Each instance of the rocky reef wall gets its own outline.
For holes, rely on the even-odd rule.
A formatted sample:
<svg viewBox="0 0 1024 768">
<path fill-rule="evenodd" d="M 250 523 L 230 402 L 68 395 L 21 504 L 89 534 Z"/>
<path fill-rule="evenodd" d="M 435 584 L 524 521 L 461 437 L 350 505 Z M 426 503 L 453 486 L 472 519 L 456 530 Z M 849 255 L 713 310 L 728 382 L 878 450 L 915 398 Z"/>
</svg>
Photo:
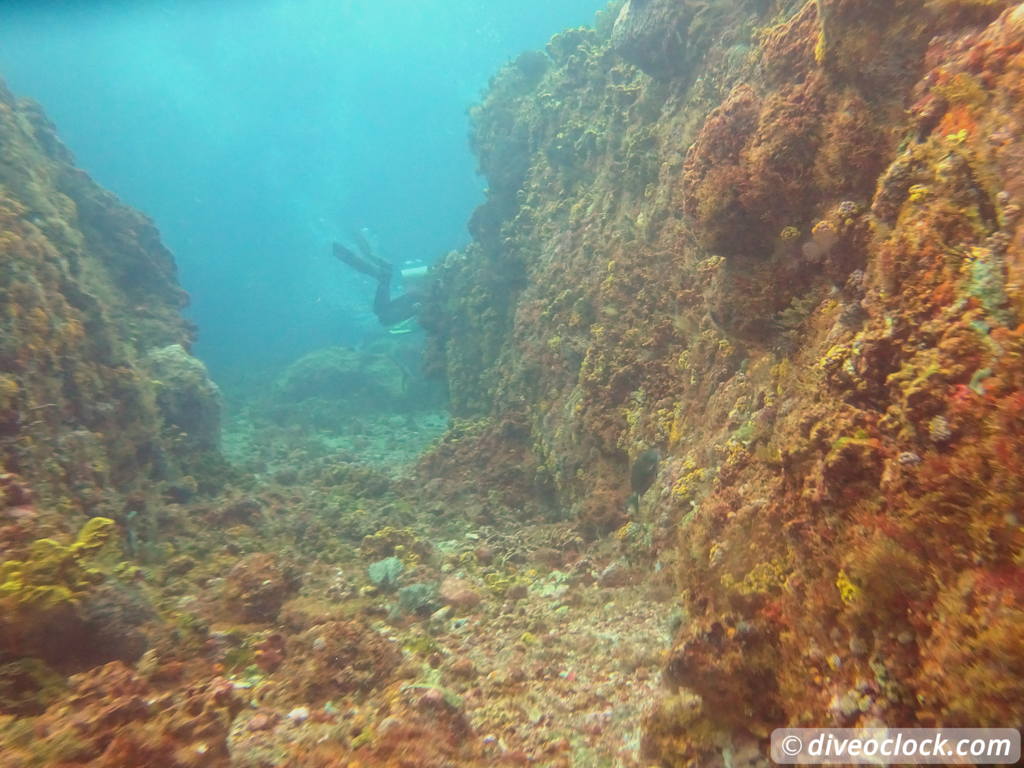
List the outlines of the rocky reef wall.
<svg viewBox="0 0 1024 768">
<path fill-rule="evenodd" d="M 0 468 L 0 509 L 21 508 L 46 518 L 50 530 L 76 531 L 86 516 L 140 514 L 160 482 L 175 482 L 218 448 L 217 394 L 202 365 L 186 352 L 194 333 L 180 313 L 188 298 L 177 282 L 175 265 L 150 219 L 126 207 L 77 168 L 39 108 L 31 102 L 16 100 L 0 83 Z"/>
<path fill-rule="evenodd" d="M 1024 238 L 1020 206 L 1024 200 L 1024 4 L 975 0 L 722 0 L 712 3 L 631 1 L 600 14 L 596 29 L 570 30 L 504 68 L 473 115 L 475 147 L 491 189 L 470 223 L 475 241 L 437 269 L 446 298 L 429 315 L 435 364 L 447 372 L 456 416 L 478 421 L 444 443 L 423 466 L 436 475 L 446 461 L 504 485 L 507 513 L 547 505 L 569 510 L 590 537 L 610 533 L 626 523 L 630 459 L 652 445 L 663 453 L 659 474 L 631 524 L 644 527 L 652 544 L 652 567 L 672 577 L 685 613 L 665 669 L 666 689 L 646 728 L 646 751 L 663 766 L 712 764 L 785 724 L 1020 725 L 1024 717 L 1024 576 L 1021 443 L 1024 438 Z"/>
</svg>

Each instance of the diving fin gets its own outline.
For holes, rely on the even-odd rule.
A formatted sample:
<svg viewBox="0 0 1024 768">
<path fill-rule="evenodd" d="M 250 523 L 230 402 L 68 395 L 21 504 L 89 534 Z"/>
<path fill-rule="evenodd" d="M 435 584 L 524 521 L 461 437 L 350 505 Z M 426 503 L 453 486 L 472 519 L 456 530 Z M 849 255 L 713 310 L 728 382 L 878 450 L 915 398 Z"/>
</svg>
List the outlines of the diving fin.
<svg viewBox="0 0 1024 768">
<path fill-rule="evenodd" d="M 390 270 L 376 260 L 371 260 L 357 254 L 342 244 L 335 242 L 333 245 L 333 252 L 336 258 L 344 262 L 354 269 L 362 273 L 370 276 L 378 280 L 382 279 L 390 274 Z"/>
<path fill-rule="evenodd" d="M 371 240 L 372 236 L 368 229 L 363 228 L 352 231 L 351 235 L 364 259 L 371 263 L 379 265 L 381 269 L 390 274 L 393 268 L 391 263 L 377 255 L 377 249 L 373 241 Z"/>
<path fill-rule="evenodd" d="M 371 260 L 377 260 L 376 253 L 376 249 L 370 240 L 371 235 L 365 227 L 351 231 L 351 237 L 355 242 L 357 247 L 363 256 Z"/>
</svg>

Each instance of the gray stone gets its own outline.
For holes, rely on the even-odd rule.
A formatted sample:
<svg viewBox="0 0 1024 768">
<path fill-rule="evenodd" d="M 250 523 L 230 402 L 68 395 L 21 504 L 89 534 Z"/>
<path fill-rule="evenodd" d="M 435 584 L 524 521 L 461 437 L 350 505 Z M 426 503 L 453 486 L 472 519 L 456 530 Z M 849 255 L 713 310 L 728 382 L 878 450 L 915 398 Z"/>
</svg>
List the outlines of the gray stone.
<svg viewBox="0 0 1024 768">
<path fill-rule="evenodd" d="M 619 55 L 651 76 L 658 78 L 669 78 L 679 74 L 685 69 L 687 48 L 687 30 L 692 14 L 685 5 L 677 0 L 628 0 L 621 10 L 612 31 L 612 46 Z"/>
<path fill-rule="evenodd" d="M 293 403 L 314 399 L 343 403 L 351 409 L 388 410 L 404 398 L 403 381 L 405 374 L 397 361 L 386 355 L 366 352 L 344 347 L 331 347 L 309 353 L 290 365 L 277 380 L 274 390 L 275 399 L 281 402 Z"/>
<path fill-rule="evenodd" d="M 209 376 L 203 363 L 188 353 L 181 344 L 174 344 L 149 351 L 144 361 L 154 384 L 157 404 L 166 426 L 177 430 L 181 435 L 179 445 L 187 449 L 216 450 L 219 446 L 220 432 L 221 398 L 219 389 Z"/>
</svg>

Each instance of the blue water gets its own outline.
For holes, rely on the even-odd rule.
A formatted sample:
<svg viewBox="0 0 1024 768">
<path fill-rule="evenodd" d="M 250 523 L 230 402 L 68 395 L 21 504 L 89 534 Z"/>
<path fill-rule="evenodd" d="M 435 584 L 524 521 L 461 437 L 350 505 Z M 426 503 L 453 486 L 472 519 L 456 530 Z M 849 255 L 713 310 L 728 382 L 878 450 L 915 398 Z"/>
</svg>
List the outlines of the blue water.
<svg viewBox="0 0 1024 768">
<path fill-rule="evenodd" d="M 99 182 L 154 219 L 178 261 L 181 281 L 193 298 L 191 314 L 201 333 L 196 350 L 218 375 L 228 378 L 291 360 L 303 351 L 337 343 L 357 343 L 381 331 L 369 311 L 372 281 L 349 272 L 329 255 L 329 242 L 360 226 L 375 232 L 383 255 L 395 261 L 432 261 L 469 240 L 464 225 L 484 190 L 468 147 L 467 109 L 478 99 L 491 74 L 521 51 L 540 47 L 562 28 L 590 23 L 603 2 L 596 0 L 173 0 L 124 2 L 5 2 L 0 33 L 0 74 L 16 94 L 40 101 L 79 163 Z"/>
</svg>

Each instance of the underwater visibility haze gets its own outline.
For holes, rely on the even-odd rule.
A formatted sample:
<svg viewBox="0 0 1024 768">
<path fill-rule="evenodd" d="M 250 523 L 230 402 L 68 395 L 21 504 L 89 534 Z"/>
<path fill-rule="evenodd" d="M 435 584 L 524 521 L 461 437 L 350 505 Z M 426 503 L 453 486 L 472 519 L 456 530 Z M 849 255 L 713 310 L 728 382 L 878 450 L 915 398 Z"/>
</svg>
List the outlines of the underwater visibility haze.
<svg viewBox="0 0 1024 768">
<path fill-rule="evenodd" d="M 127 3 L 5 3 L 0 32 L 0 768 L 436 768 L 533 765 L 542 768 L 752 768 L 777 764 L 780 728 L 991 728 L 1019 741 L 1024 702 L 1024 3 L 1008 0 L 491 0 L 284 0 Z"/>
<path fill-rule="evenodd" d="M 178 262 L 181 282 L 193 299 L 189 315 L 201 329 L 198 348 L 216 372 L 236 379 L 255 367 L 288 362 L 296 354 L 336 342 L 357 343 L 376 328 L 366 308 L 373 288 L 340 272 L 330 256 L 330 243 L 364 227 L 375 233 L 389 259 L 429 263 L 467 242 L 466 221 L 483 192 L 468 142 L 467 114 L 498 67 L 525 50 L 543 46 L 551 35 L 568 26 L 591 23 L 600 0 L 567 0 L 522 2 L 466 0 L 284 0 L 134 3 L 109 0 L 87 4 L 15 2 L 6 7 L 0 34 L 0 71 L 14 93 L 40 101 L 80 165 L 98 181 L 153 218 Z"/>
</svg>

